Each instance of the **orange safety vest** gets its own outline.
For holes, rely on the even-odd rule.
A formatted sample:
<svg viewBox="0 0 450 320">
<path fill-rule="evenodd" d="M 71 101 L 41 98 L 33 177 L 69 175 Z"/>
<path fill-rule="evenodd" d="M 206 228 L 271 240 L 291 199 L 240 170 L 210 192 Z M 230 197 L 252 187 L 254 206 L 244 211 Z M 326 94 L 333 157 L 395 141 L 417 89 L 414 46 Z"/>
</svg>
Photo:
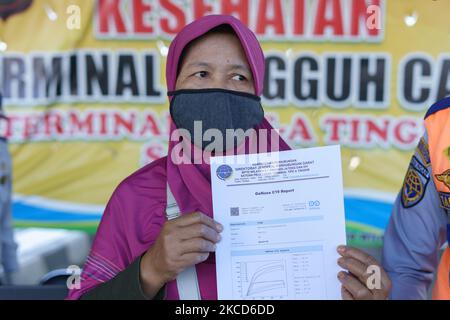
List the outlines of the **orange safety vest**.
<svg viewBox="0 0 450 320">
<path fill-rule="evenodd" d="M 430 156 L 433 176 L 437 191 L 439 195 L 441 207 L 450 215 L 450 97 L 438 102 L 430 108 L 425 118 L 425 125 L 428 135 L 428 139 Z M 435 286 L 433 289 L 433 299 L 440 300 L 450 300 L 450 248 L 448 245 L 442 256 L 438 270 Z M 450 244 L 450 220 L 447 226 L 447 243 Z"/>
</svg>

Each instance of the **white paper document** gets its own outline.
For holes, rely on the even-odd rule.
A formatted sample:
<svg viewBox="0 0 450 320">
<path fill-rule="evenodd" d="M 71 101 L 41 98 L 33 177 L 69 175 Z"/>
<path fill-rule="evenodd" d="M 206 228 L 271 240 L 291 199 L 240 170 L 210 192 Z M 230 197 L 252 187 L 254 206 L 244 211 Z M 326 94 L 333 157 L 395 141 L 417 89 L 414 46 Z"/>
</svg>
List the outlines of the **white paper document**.
<svg viewBox="0 0 450 320">
<path fill-rule="evenodd" d="M 262 154 L 229 156 L 211 158 L 211 171 L 214 219 L 223 225 L 222 239 L 218 244 L 216 252 L 216 266 L 218 293 L 218 299 L 341 299 L 340 283 L 336 276 L 341 269 L 337 264 L 338 254 L 336 250 L 337 246 L 346 243 L 342 172 L 340 150 L 339 145 Z"/>
</svg>

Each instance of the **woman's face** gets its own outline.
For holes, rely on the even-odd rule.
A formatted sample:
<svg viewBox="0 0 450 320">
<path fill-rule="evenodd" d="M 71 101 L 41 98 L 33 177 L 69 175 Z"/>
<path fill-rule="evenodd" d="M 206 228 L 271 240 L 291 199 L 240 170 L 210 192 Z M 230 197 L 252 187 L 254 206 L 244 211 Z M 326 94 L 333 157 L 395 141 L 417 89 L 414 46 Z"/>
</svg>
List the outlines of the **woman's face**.
<svg viewBox="0 0 450 320">
<path fill-rule="evenodd" d="M 252 73 L 247 61 L 244 51 L 239 40 L 236 35 L 225 33 L 212 33 L 202 37 L 191 45 L 185 54 L 177 80 L 176 85 L 176 90 L 187 89 L 221 88 L 230 90 L 247 92 L 255 95 Z"/>
</svg>

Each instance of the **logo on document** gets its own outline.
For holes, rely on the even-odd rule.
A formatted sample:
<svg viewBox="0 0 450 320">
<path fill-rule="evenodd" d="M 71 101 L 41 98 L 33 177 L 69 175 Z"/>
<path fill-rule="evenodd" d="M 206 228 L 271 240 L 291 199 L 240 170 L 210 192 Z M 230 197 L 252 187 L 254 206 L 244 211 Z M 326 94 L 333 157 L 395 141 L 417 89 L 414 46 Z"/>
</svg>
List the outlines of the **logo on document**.
<svg viewBox="0 0 450 320">
<path fill-rule="evenodd" d="M 320 209 L 320 201 L 316 200 L 312 201 L 309 201 L 308 204 L 309 208 L 312 209 Z"/>
<path fill-rule="evenodd" d="M 233 169 L 228 165 L 221 165 L 217 168 L 216 173 L 217 177 L 220 179 L 225 181 L 227 179 L 232 175 L 233 171 Z"/>
</svg>

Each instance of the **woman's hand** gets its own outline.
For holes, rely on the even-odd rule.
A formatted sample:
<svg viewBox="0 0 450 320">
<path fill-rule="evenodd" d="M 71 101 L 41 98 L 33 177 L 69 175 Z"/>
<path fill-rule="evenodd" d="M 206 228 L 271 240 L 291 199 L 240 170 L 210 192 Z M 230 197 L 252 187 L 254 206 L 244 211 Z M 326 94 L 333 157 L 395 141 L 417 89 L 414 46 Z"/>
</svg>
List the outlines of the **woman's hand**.
<svg viewBox="0 0 450 320">
<path fill-rule="evenodd" d="M 174 279 L 186 268 L 204 261 L 208 258 L 210 252 L 214 252 L 216 248 L 216 243 L 220 241 L 220 232 L 224 229 L 221 225 L 209 217 L 199 212 L 184 215 L 172 220 L 166 222 L 154 244 L 142 257 L 140 269 L 141 273 L 141 285 L 147 297 L 151 298 L 155 296 L 164 284 Z"/>
<path fill-rule="evenodd" d="M 341 292 L 343 300 L 386 300 L 391 289 L 391 282 L 387 274 L 375 258 L 360 250 L 355 248 L 344 246 L 339 246 L 337 251 L 342 257 L 338 259 L 338 265 L 350 272 L 339 272 L 338 278 L 342 284 Z"/>
</svg>

